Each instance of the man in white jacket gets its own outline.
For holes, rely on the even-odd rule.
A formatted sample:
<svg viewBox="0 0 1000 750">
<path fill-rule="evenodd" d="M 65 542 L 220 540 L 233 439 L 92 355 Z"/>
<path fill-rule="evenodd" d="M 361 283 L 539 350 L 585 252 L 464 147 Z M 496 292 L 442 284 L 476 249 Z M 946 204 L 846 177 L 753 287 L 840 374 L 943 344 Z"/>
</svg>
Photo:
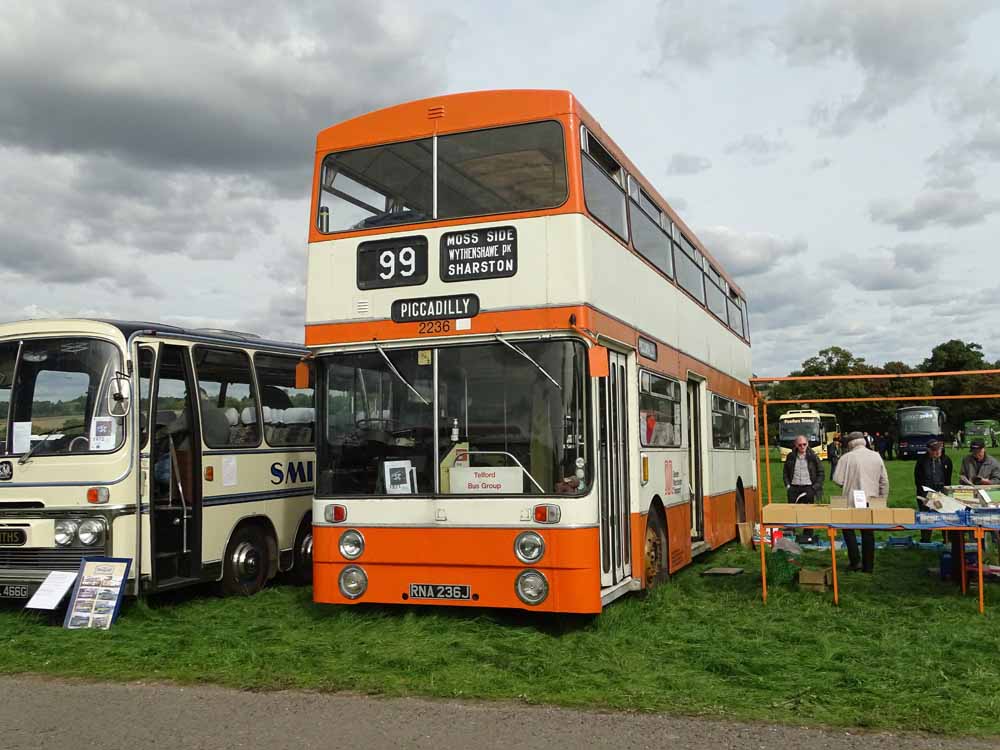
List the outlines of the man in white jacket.
<svg viewBox="0 0 1000 750">
<path fill-rule="evenodd" d="M 887 497 L 889 489 L 888 476 L 883 460 L 877 452 L 867 449 L 864 433 L 853 432 L 848 435 L 848 450 L 840 459 L 832 479 L 834 483 L 841 486 L 846 497 L 851 498 L 856 490 L 863 490 L 866 497 Z M 856 535 L 854 529 L 843 529 L 843 535 L 848 551 L 850 570 L 862 570 L 868 573 L 873 573 L 874 555 L 874 532 L 870 530 L 861 530 L 862 544 L 862 553 L 859 557 Z"/>
</svg>

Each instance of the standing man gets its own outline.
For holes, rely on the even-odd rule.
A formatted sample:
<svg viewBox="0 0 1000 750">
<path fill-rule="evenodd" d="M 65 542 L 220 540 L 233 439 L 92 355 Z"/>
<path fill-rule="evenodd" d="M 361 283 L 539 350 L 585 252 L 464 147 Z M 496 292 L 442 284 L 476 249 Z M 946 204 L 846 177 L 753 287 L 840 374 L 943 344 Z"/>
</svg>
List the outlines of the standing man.
<svg viewBox="0 0 1000 750">
<path fill-rule="evenodd" d="M 839 437 L 834 437 L 827 447 L 827 453 L 831 466 L 831 478 L 836 470 L 836 467 L 840 457 L 841 453 Z"/>
<path fill-rule="evenodd" d="M 865 435 L 860 432 L 853 432 L 848 435 L 848 451 L 841 457 L 832 480 L 843 488 L 843 494 L 850 499 L 857 490 L 863 490 L 866 497 L 887 497 L 889 489 L 888 478 L 884 462 L 877 452 L 866 449 Z M 861 530 L 862 544 L 861 554 L 859 557 L 857 539 L 853 529 L 844 529 L 843 534 L 849 557 L 850 571 L 862 570 L 867 573 L 873 573 L 874 557 L 874 532 L 870 530 Z"/>
<path fill-rule="evenodd" d="M 798 435 L 795 439 L 794 449 L 787 457 L 784 466 L 783 475 L 789 503 L 812 504 L 822 492 L 824 477 L 823 469 L 817 456 L 809 447 L 806 436 Z M 812 529 L 803 529 L 803 535 L 807 543 L 816 542 Z"/>
<path fill-rule="evenodd" d="M 928 452 L 917 459 L 914 474 L 918 511 L 925 512 L 929 510 L 922 499 L 926 493 L 925 487 L 940 493 L 952 483 L 953 464 L 950 458 L 943 453 L 943 441 L 934 439 L 927 443 Z M 921 542 L 931 542 L 932 531 L 924 528 L 921 532 Z"/>
<path fill-rule="evenodd" d="M 971 441 L 970 448 L 970 454 L 964 458 L 961 467 L 960 480 L 962 484 L 977 485 L 989 485 L 1000 484 L 1000 462 L 985 453 L 985 441 L 980 438 L 976 438 Z"/>
</svg>

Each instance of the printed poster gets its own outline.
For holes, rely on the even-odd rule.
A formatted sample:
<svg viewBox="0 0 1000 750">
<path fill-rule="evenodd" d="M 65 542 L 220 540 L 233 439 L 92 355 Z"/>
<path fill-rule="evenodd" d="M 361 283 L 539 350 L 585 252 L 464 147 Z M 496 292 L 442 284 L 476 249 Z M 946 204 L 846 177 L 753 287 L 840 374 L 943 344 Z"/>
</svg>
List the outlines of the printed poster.
<svg viewBox="0 0 1000 750">
<path fill-rule="evenodd" d="M 75 588 L 64 621 L 64 629 L 109 629 L 118 616 L 131 563 L 131 558 L 88 557 L 82 560 Z"/>
<path fill-rule="evenodd" d="M 115 418 L 111 417 L 94 417 L 91 422 L 90 449 L 94 451 L 106 451 L 113 450 L 116 446 L 115 423 Z"/>
</svg>

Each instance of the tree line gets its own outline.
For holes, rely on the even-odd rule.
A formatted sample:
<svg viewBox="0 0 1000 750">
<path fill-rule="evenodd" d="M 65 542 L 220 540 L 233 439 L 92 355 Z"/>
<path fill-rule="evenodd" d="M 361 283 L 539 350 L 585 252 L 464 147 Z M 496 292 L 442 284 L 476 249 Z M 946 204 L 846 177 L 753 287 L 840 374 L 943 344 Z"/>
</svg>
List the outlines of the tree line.
<svg viewBox="0 0 1000 750">
<path fill-rule="evenodd" d="M 1000 393 L 1000 375 L 977 375 L 916 378 L 790 382 L 776 383 L 760 387 L 761 395 L 769 400 L 795 400 L 796 404 L 768 406 L 769 433 L 776 440 L 779 415 L 792 408 L 812 408 L 837 415 L 842 431 L 894 432 L 896 407 L 911 405 L 937 405 L 947 414 L 947 428 L 952 435 L 971 419 L 1000 419 L 1000 399 L 934 399 L 938 396 Z M 953 339 L 935 346 L 928 357 L 914 367 L 898 360 L 889 362 L 880 367 L 872 365 L 843 348 L 835 346 L 824 349 L 803 362 L 801 368 L 788 374 L 794 376 L 850 375 L 923 373 L 1000 369 L 1000 361 L 987 361 L 979 344 Z M 815 402 L 819 399 L 894 396 L 925 396 L 919 401 L 883 401 L 825 404 Z"/>
</svg>

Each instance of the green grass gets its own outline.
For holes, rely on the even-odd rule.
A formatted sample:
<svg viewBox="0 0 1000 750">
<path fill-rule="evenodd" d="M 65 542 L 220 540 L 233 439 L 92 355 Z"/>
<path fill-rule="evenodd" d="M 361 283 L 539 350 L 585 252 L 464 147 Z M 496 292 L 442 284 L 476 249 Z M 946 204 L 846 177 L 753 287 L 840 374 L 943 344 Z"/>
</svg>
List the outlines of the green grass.
<svg viewBox="0 0 1000 750">
<path fill-rule="evenodd" d="M 218 599 L 201 590 L 128 605 L 112 632 L 64 631 L 46 617 L 0 607 L 0 673 L 33 673 L 101 679 L 166 679 L 186 683 L 212 683 L 257 690 L 290 688 L 550 703 L 568 706 L 664 712 L 753 720 L 984 735 L 1000 735 L 1000 633 L 994 615 L 978 616 L 975 599 L 925 573 L 937 560 L 933 552 L 878 550 L 875 576 L 844 574 L 841 608 L 833 608 L 830 595 L 798 591 L 793 585 L 771 587 L 768 605 L 760 603 L 758 554 L 730 546 L 701 559 L 647 597 L 630 596 L 616 602 L 597 618 L 559 618 L 512 612 L 436 608 L 338 607 L 312 604 L 309 590 L 277 585 L 250 599 Z M 912 476 L 913 462 L 891 462 L 894 504 L 903 504 L 903 475 Z M 701 577 L 702 570 L 718 565 L 745 567 L 745 574 L 730 578 Z M 829 556 L 814 551 L 805 558 L 820 567 Z M 987 603 L 1000 592 L 996 586 L 987 591 Z"/>
</svg>

